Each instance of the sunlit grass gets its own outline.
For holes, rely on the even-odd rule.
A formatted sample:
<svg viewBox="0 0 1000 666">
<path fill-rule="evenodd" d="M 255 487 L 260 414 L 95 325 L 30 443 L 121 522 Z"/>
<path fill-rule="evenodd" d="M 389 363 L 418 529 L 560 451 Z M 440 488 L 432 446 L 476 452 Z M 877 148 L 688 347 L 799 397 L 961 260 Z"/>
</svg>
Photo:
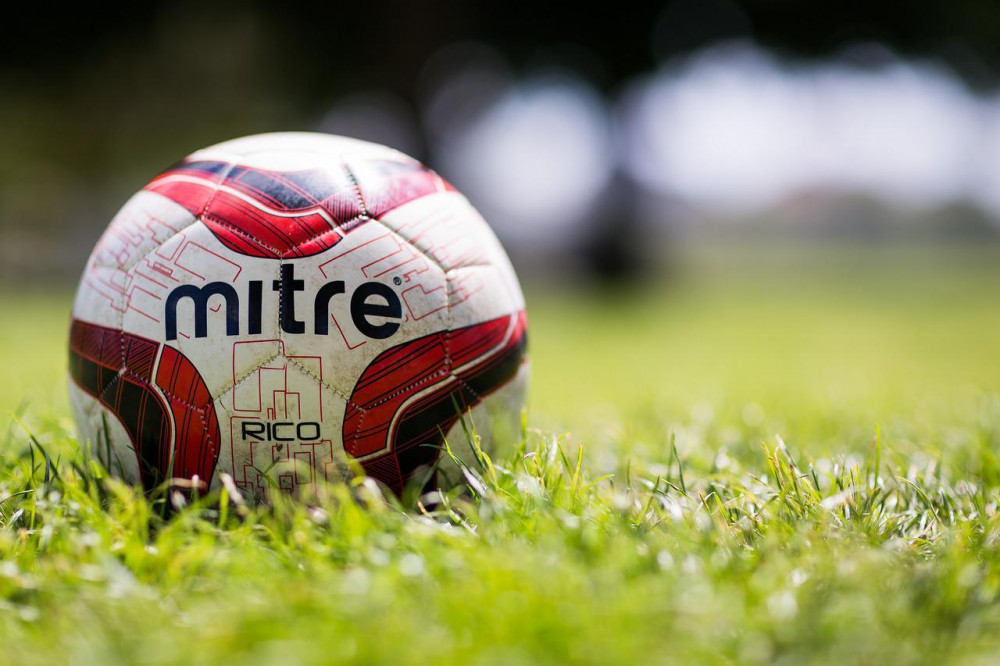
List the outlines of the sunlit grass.
<svg viewBox="0 0 1000 666">
<path fill-rule="evenodd" d="M 992 249 L 933 251 L 917 249 L 889 252 L 716 251 L 696 258 L 663 287 L 600 295 L 529 291 L 535 383 L 531 415 L 518 451 L 505 459 L 466 459 L 468 486 L 402 505 L 366 481 L 330 488 L 308 502 L 279 501 L 273 508 L 250 508 L 226 490 L 193 501 L 165 493 L 148 498 L 110 478 L 75 444 L 63 397 L 65 297 L 5 296 L 2 311 L 31 312 L 2 326 L 3 409 L 24 412 L 0 442 L 0 638 L 9 663 L 568 663 L 990 663 L 1000 648 L 1000 517 L 1000 309 L 995 306 L 1000 266 Z"/>
</svg>

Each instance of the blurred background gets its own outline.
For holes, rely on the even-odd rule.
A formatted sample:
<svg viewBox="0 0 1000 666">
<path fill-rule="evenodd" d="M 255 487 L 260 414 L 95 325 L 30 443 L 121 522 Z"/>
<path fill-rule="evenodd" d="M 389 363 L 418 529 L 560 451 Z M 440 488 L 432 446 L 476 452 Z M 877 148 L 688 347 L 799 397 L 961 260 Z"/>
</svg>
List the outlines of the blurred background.
<svg viewBox="0 0 1000 666">
<path fill-rule="evenodd" d="M 801 3 L 777 0 L 685 0 L 624 4 L 609 12 L 560 11 L 531 2 L 467 3 L 438 1 L 418 3 L 262 3 L 149 2 L 102 10 L 86 5 L 54 12 L 37 3 L 19 3 L 8 16 L 0 56 L 0 270 L 4 281 L 76 279 L 89 249 L 118 206 L 151 176 L 198 147 L 248 133 L 293 129 L 340 133 L 390 144 L 431 164 L 467 194 L 493 224 L 523 272 L 565 278 L 570 272 L 605 279 L 627 278 L 669 258 L 671 250 L 692 237 L 890 239 L 904 237 L 993 238 L 1000 215 L 1000 100 L 995 93 L 1000 55 L 1000 16 L 988 0 L 891 2 Z M 40 249 L 57 261 L 36 261 Z"/>
<path fill-rule="evenodd" d="M 237 136 L 275 130 L 315 130 L 349 135 L 392 145 L 425 161 L 461 189 L 486 216 L 512 255 L 533 305 L 537 393 L 543 413 L 591 411 L 637 398 L 663 401 L 702 419 L 705 405 L 727 404 L 748 422 L 762 422 L 771 395 L 809 399 L 815 413 L 877 405 L 888 395 L 913 408 L 930 385 L 946 391 L 996 389 L 995 287 L 1000 285 L 1000 11 L 988 0 L 799 3 L 791 0 L 674 0 L 616 4 L 604 12 L 532 2 L 468 3 L 434 0 L 418 3 L 262 3 L 146 2 L 117 8 L 80 5 L 58 10 L 30 2 L 8 8 L 0 51 L 0 280 L 10 318 L 3 341 L 50 335 L 57 365 L 64 311 L 33 303 L 31 293 L 66 302 L 89 251 L 116 209 L 154 174 L 199 147 Z M 39 366 L 30 358 L 5 365 L 10 403 Z M 602 369 L 578 379 L 582 357 Z"/>
</svg>

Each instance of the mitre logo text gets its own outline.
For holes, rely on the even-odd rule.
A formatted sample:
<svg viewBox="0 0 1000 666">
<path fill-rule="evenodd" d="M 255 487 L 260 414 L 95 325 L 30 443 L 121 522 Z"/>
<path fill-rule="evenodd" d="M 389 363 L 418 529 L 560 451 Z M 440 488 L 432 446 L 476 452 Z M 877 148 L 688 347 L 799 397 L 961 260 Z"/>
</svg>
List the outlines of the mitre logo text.
<svg viewBox="0 0 1000 666">
<path fill-rule="evenodd" d="M 310 318 L 312 331 L 316 336 L 329 334 L 330 304 L 335 297 L 342 295 L 346 298 L 346 283 L 341 280 L 328 282 L 318 289 L 313 299 L 311 314 L 297 312 L 296 294 L 305 290 L 305 281 L 295 278 L 294 265 L 289 263 L 280 266 L 280 279 L 272 281 L 272 290 L 277 292 L 280 330 L 288 334 L 305 334 Z M 202 286 L 188 285 L 179 286 L 170 292 L 166 300 L 164 317 L 166 340 L 177 340 L 177 311 L 179 303 L 185 299 L 191 300 L 194 310 L 194 338 L 208 337 L 208 320 L 209 300 L 214 296 L 221 296 L 224 301 L 226 336 L 241 335 L 241 298 L 235 287 L 227 282 L 211 282 Z M 402 315 L 401 301 L 392 288 L 380 282 L 365 282 L 354 288 L 349 297 L 352 323 L 361 334 L 374 339 L 384 339 L 392 336 L 399 328 Z M 256 335 L 262 332 L 263 281 L 254 280 L 247 283 L 246 304 L 247 335 Z"/>
</svg>

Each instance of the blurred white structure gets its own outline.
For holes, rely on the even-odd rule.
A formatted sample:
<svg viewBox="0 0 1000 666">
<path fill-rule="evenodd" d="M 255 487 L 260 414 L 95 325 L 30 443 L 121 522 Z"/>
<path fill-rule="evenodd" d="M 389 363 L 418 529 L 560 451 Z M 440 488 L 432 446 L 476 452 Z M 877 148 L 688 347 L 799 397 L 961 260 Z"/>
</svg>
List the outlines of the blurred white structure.
<svg viewBox="0 0 1000 666">
<path fill-rule="evenodd" d="M 558 240 L 584 219 L 604 190 L 615 167 L 609 117 L 601 96 L 583 81 L 565 72 L 549 72 L 516 82 L 507 77 L 494 56 L 460 59 L 451 75 L 433 87 L 424 110 L 437 168 L 473 201 L 502 236 L 514 242 Z"/>
<path fill-rule="evenodd" d="M 971 93 L 950 71 L 934 63 L 902 61 L 875 47 L 878 63 L 861 66 L 847 57 L 820 64 L 791 66 L 745 43 L 716 47 L 667 65 L 626 87 L 610 112 L 594 89 L 566 72 L 514 80 L 500 57 L 483 47 L 447 54 L 437 65 L 423 115 L 437 166 L 476 202 L 507 239 L 543 242 L 582 225 L 618 169 L 629 175 L 654 202 L 675 201 L 691 211 L 735 217 L 757 214 L 808 191 L 869 196 L 901 211 L 925 210 L 970 200 L 1000 219 L 1000 101 Z"/>
<path fill-rule="evenodd" d="M 622 100 L 623 156 L 629 169 L 645 186 L 677 195 L 698 206 L 738 213 L 767 208 L 803 189 L 819 188 L 868 194 L 901 207 L 933 206 L 980 194 L 977 182 L 982 171 L 981 156 L 987 128 L 985 121 L 991 103 L 973 96 L 949 72 L 928 64 L 897 62 L 868 70 L 842 64 L 794 68 L 782 65 L 754 48 L 727 48 L 701 54 L 678 67 L 665 68 L 635 85 Z"/>
</svg>

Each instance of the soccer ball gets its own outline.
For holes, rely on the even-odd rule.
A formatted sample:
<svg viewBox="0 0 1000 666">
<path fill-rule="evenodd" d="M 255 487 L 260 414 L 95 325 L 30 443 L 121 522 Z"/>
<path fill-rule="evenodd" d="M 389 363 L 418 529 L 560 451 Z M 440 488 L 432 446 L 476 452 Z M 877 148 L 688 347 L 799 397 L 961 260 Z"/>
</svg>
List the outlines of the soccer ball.
<svg viewBox="0 0 1000 666">
<path fill-rule="evenodd" d="M 248 497 L 265 502 L 276 488 L 295 494 L 349 478 L 357 468 L 398 494 L 409 484 L 447 483 L 449 456 L 441 454 L 444 442 L 469 463 L 473 453 L 459 422 L 467 413 L 486 444 L 515 436 L 527 380 L 526 323 L 523 297 L 510 261 L 486 223 L 464 197 L 433 171 L 393 149 L 361 141 L 316 133 L 276 133 L 241 138 L 200 150 L 153 179 L 120 209 L 88 260 L 75 301 L 70 337 L 70 394 L 79 431 L 110 471 L 149 490 L 170 479 L 186 479 L 202 489 L 218 486 L 226 473 Z"/>
</svg>

